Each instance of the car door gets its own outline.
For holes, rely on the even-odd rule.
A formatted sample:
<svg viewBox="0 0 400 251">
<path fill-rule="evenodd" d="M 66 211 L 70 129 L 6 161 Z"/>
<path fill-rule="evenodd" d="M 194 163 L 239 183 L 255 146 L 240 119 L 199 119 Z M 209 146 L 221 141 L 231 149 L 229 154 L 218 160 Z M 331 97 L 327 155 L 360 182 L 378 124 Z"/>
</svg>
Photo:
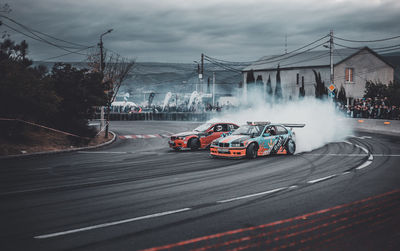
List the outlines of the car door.
<svg viewBox="0 0 400 251">
<path fill-rule="evenodd" d="M 276 130 L 275 140 L 275 144 L 273 148 L 273 153 L 277 153 L 278 151 L 282 151 L 286 144 L 288 137 L 288 132 L 285 127 L 279 126 L 275 126 Z"/>
<path fill-rule="evenodd" d="M 266 155 L 270 154 L 275 144 L 276 140 L 276 135 L 272 135 L 271 132 L 271 126 L 267 126 L 264 131 L 261 135 L 259 142 L 259 154 L 262 155 Z"/>
<path fill-rule="evenodd" d="M 211 144 L 212 141 L 220 137 L 223 133 L 221 124 L 216 124 L 210 128 L 206 131 L 204 136 L 200 138 L 201 143 L 202 147 L 206 147 L 207 145 Z"/>
</svg>

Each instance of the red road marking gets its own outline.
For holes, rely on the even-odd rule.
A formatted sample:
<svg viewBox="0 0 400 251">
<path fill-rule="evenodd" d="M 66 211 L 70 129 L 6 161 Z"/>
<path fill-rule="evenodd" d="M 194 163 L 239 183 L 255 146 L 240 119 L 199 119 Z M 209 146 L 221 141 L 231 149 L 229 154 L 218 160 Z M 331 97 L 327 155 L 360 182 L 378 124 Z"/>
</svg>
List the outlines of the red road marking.
<svg viewBox="0 0 400 251">
<path fill-rule="evenodd" d="M 353 211 L 357 211 L 358 212 L 362 209 L 372 206 L 376 204 L 382 204 L 393 199 L 391 198 L 374 203 L 365 205 L 361 207 L 355 208 L 357 209 L 351 208 L 346 210 L 338 213 L 323 217 L 314 219 L 306 222 L 287 227 L 274 230 L 264 233 L 258 234 L 254 236 L 247 236 L 217 244 L 195 249 L 193 250 L 200 251 L 204 251 L 208 249 L 214 248 L 218 248 L 223 246 L 227 246 L 232 244 L 236 244 L 245 241 L 249 241 L 258 238 L 264 237 L 274 233 L 279 233 L 284 231 L 288 231 L 305 226 L 313 224 L 318 222 L 350 213 Z M 363 211 L 362 213 L 354 214 L 350 218 L 358 217 L 358 216 L 376 211 L 384 207 L 379 208 L 371 209 L 367 211 Z M 277 241 L 280 239 L 292 237 L 287 235 L 282 238 L 277 237 L 273 240 Z M 388 207 L 393 204 L 389 204 Z"/>
<path fill-rule="evenodd" d="M 378 195 L 369 197 L 364 199 L 349 203 L 344 204 L 321 210 L 299 216 L 294 217 L 265 224 L 253 227 L 243 228 L 210 235 L 196 238 L 175 243 L 162 246 L 146 249 L 143 251 L 152 251 L 168 249 L 172 248 L 186 245 L 202 241 L 240 233 L 247 231 L 279 225 L 285 223 L 291 222 L 302 219 L 336 210 L 346 207 L 359 204 L 386 196 L 396 193 L 400 192 L 400 188 L 392 191 Z"/>
</svg>

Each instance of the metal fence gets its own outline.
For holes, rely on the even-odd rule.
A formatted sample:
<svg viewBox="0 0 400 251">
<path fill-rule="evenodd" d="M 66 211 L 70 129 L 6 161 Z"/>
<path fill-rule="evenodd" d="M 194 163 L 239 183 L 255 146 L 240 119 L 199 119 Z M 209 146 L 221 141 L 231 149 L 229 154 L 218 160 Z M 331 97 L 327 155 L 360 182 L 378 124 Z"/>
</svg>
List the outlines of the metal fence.
<svg viewBox="0 0 400 251">
<path fill-rule="evenodd" d="M 110 121 L 139 120 L 159 120 L 182 121 L 205 121 L 210 120 L 214 113 L 211 112 L 207 113 L 179 112 L 163 112 L 159 113 L 147 112 L 140 113 L 110 113 Z M 100 119 L 100 113 L 96 113 L 95 119 Z"/>
</svg>

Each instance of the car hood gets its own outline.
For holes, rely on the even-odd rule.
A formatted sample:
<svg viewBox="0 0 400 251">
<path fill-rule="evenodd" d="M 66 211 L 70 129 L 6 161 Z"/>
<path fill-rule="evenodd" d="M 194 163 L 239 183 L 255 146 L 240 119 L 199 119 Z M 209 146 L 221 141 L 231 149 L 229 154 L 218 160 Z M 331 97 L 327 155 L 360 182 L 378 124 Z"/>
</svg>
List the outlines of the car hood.
<svg viewBox="0 0 400 251">
<path fill-rule="evenodd" d="M 228 135 L 230 136 L 218 138 L 216 141 L 218 143 L 222 143 L 220 142 L 226 143 L 230 143 L 234 142 L 237 143 L 241 143 L 251 138 L 250 137 L 249 135 Z"/>
<path fill-rule="evenodd" d="M 192 131 L 186 131 L 188 132 L 183 132 L 171 135 L 171 136 L 176 137 L 184 137 L 194 135 L 198 135 L 202 132 Z"/>
</svg>

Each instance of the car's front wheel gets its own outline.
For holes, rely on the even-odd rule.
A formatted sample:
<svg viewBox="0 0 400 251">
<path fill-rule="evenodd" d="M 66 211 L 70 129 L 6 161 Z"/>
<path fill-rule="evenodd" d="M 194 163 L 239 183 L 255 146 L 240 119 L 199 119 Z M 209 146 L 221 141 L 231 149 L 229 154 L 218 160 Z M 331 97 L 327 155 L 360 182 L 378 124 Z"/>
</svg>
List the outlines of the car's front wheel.
<svg viewBox="0 0 400 251">
<path fill-rule="evenodd" d="M 296 149 L 296 145 L 294 141 L 291 139 L 289 139 L 286 145 L 286 151 L 288 155 L 292 155 L 294 154 Z"/>
<path fill-rule="evenodd" d="M 252 143 L 247 147 L 246 152 L 246 157 L 250 159 L 255 159 L 257 156 L 257 147 L 255 143 Z"/>
</svg>

